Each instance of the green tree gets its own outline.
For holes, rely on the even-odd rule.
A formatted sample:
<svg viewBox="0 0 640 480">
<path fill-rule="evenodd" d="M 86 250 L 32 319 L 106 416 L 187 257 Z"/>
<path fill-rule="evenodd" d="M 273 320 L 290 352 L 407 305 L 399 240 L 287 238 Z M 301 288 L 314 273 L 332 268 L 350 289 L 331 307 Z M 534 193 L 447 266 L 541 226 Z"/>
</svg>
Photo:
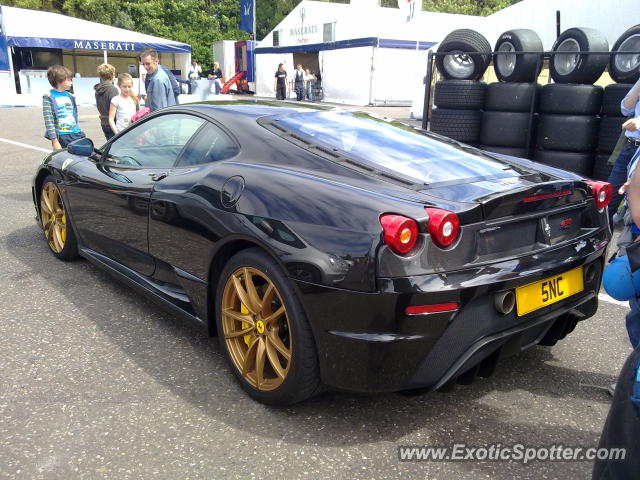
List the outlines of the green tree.
<svg viewBox="0 0 640 480">
<path fill-rule="evenodd" d="M 422 5 L 422 10 L 427 11 L 462 14 L 473 15 L 480 15 L 485 16 L 516 3 L 521 0 L 423 0 Z"/>
<path fill-rule="evenodd" d="M 4 5 L 12 6 L 20 8 L 25 8 L 38 10 L 42 10 L 60 13 L 62 9 L 63 0 L 10 0 L 1 2 Z"/>
<path fill-rule="evenodd" d="M 256 0 L 256 38 L 261 40 L 283 20 L 300 2 L 300 0 Z"/>
</svg>

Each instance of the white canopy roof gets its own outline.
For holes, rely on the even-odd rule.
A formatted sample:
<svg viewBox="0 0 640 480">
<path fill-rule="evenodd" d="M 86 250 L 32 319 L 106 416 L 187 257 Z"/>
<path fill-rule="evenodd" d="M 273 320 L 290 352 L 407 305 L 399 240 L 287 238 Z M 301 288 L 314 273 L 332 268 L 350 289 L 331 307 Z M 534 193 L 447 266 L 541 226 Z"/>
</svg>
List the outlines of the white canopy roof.
<svg viewBox="0 0 640 480">
<path fill-rule="evenodd" d="M 2 6 L 3 21 L 8 46 L 29 47 L 95 50 L 120 51 L 129 51 L 136 52 L 146 48 L 153 48 L 161 52 L 188 53 L 192 51 L 190 45 L 136 32 L 76 18 L 54 13 L 12 7 Z"/>
</svg>

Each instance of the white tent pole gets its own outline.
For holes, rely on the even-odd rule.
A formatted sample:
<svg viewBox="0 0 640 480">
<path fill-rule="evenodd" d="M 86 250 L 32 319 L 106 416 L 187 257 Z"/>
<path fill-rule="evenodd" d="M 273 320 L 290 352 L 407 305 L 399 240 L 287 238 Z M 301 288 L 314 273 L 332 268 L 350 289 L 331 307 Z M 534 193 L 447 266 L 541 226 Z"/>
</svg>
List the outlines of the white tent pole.
<svg viewBox="0 0 640 480">
<path fill-rule="evenodd" d="M 104 50 L 103 53 L 104 62 L 103 63 L 107 64 L 107 50 Z"/>
<path fill-rule="evenodd" d="M 14 93 L 17 93 L 15 82 L 15 74 L 13 64 L 13 47 L 9 46 L 7 46 L 7 51 L 9 63 L 10 73 L 13 86 L 13 89 Z"/>
</svg>

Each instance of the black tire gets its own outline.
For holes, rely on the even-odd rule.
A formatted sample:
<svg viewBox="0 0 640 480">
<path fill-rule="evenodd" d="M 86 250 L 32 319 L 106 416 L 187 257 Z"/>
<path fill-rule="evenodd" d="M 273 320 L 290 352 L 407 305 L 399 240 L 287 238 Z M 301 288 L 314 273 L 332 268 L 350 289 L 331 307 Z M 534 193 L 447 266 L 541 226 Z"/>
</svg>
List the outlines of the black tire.
<svg viewBox="0 0 640 480">
<path fill-rule="evenodd" d="M 608 181 L 609 176 L 614 165 L 609 165 L 608 162 L 610 154 L 597 154 L 594 161 L 592 176 L 593 179 L 603 181 Z"/>
<path fill-rule="evenodd" d="M 508 147 L 525 147 L 529 136 L 529 124 L 530 116 L 528 113 L 508 112 L 492 112 L 486 111 L 483 113 L 480 137 L 481 144 Z M 532 129 L 535 124 L 532 123 Z"/>
<path fill-rule="evenodd" d="M 599 86 L 575 84 L 547 84 L 542 88 L 539 101 L 539 113 L 558 114 L 595 115 L 600 112 L 602 104 L 603 92 L 603 88 Z"/>
<path fill-rule="evenodd" d="M 557 39 L 552 49 L 555 53 L 564 51 L 569 53 L 553 55 L 550 61 L 550 75 L 556 83 L 577 83 L 592 84 L 602 75 L 609 59 L 609 54 L 597 55 L 578 55 L 571 53 L 576 51 L 591 52 L 609 52 L 609 47 L 606 38 L 597 30 L 589 28 L 571 28 L 562 33 Z"/>
<path fill-rule="evenodd" d="M 434 90 L 434 104 L 440 108 L 461 109 L 468 110 L 481 109 L 485 101 L 486 83 L 472 80 L 446 80 L 436 82 Z"/>
<path fill-rule="evenodd" d="M 543 62 L 541 55 L 529 54 L 524 55 L 508 54 L 493 54 L 494 69 L 497 77 L 502 82 L 535 82 L 542 68 Z M 535 31 L 527 29 L 516 29 L 505 32 L 498 39 L 494 51 L 525 52 L 543 52 L 543 45 L 541 40 Z"/>
<path fill-rule="evenodd" d="M 587 177 L 591 177 L 594 160 L 594 155 L 589 152 L 574 152 L 545 150 L 535 150 L 533 157 L 533 161 L 572 172 Z"/>
<path fill-rule="evenodd" d="M 596 116 L 568 115 L 540 115 L 537 132 L 537 140 L 536 144 L 538 148 L 550 150 L 557 150 L 575 152 L 587 152 L 592 151 L 596 148 L 600 119 Z"/>
<path fill-rule="evenodd" d="M 520 158 L 531 158 L 531 153 L 524 148 L 504 147 L 500 146 L 486 145 L 480 145 L 479 148 L 486 151 Z"/>
<path fill-rule="evenodd" d="M 621 125 L 626 121 L 626 117 L 617 117 L 614 116 L 610 117 L 602 117 L 600 123 L 598 139 L 598 150 L 603 153 L 611 153 L 614 149 L 617 142 L 622 132 Z"/>
<path fill-rule="evenodd" d="M 537 93 L 538 97 L 541 87 L 534 83 L 505 83 L 495 82 L 487 85 L 484 107 L 486 111 L 515 112 L 529 112 L 531 108 L 531 104 L 532 96 Z M 537 104 L 537 98 L 533 100 Z M 534 112 L 536 107 L 534 104 Z"/>
<path fill-rule="evenodd" d="M 228 261 L 221 273 L 216 295 L 216 322 L 221 345 L 233 372 L 241 386 L 252 398 L 265 404 L 276 406 L 285 406 L 305 400 L 319 392 L 321 385 L 318 357 L 313 334 L 301 304 L 290 281 L 282 269 L 269 255 L 256 247 L 239 252 Z M 234 362 L 224 331 L 222 309 L 224 292 L 228 281 L 233 273 L 247 267 L 263 273 L 276 288 L 276 293 L 269 304 L 276 300 L 286 308 L 285 319 L 288 319 L 286 334 L 291 336 L 289 341 L 291 358 L 288 364 L 286 376 L 279 386 L 271 390 L 262 390 L 255 387 L 245 378 Z M 271 330 L 267 327 L 263 326 L 263 331 Z M 260 286 L 256 285 L 259 294 Z M 263 318 L 256 315 L 255 322 L 257 318 Z M 264 337 L 270 336 L 267 332 Z M 283 327 L 279 326 L 278 331 Z"/>
<path fill-rule="evenodd" d="M 482 113 L 480 110 L 463 110 L 443 109 L 437 108 L 432 111 L 430 126 L 430 131 L 464 143 L 474 144 L 479 142 Z"/>
<path fill-rule="evenodd" d="M 605 87 L 602 102 L 602 114 L 612 116 L 621 116 L 621 103 L 634 84 L 617 84 L 611 84 Z"/>
<path fill-rule="evenodd" d="M 441 75 L 446 79 L 469 80 L 478 80 L 485 72 L 490 62 L 490 57 L 491 47 L 486 38 L 476 31 L 468 29 L 457 29 L 448 34 L 440 44 L 437 51 L 438 53 L 451 52 L 451 55 L 436 56 L 436 66 Z M 474 52 L 469 55 L 462 52 Z"/>
<path fill-rule="evenodd" d="M 636 52 L 640 51 L 640 24 L 630 28 L 622 34 L 614 44 L 611 51 L 614 52 L 622 52 L 626 51 L 635 52 L 635 54 L 621 55 L 611 55 L 609 61 L 609 73 L 612 79 L 618 83 L 635 83 L 640 77 L 640 55 Z"/>
<path fill-rule="evenodd" d="M 52 175 L 47 175 L 43 180 L 38 196 L 38 211 L 45 238 L 52 254 L 60 260 L 69 261 L 78 257 L 78 247 L 73 225 L 56 180 Z"/>
</svg>

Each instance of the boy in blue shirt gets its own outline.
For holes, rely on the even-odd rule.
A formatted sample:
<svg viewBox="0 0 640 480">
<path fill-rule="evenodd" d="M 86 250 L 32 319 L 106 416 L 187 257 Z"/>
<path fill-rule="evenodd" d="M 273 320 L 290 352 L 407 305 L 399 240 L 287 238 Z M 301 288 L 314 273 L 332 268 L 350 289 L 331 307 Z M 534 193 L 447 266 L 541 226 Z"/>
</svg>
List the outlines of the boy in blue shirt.
<svg viewBox="0 0 640 480">
<path fill-rule="evenodd" d="M 56 65 L 49 68 L 47 72 L 47 78 L 53 89 L 47 94 L 43 96 L 43 113 L 46 131 L 44 137 L 52 141 L 53 150 L 59 150 L 66 147 L 71 141 L 86 137 L 78 125 L 78 112 L 74 96 L 68 92 L 72 85 L 72 73 L 67 67 Z"/>
</svg>

